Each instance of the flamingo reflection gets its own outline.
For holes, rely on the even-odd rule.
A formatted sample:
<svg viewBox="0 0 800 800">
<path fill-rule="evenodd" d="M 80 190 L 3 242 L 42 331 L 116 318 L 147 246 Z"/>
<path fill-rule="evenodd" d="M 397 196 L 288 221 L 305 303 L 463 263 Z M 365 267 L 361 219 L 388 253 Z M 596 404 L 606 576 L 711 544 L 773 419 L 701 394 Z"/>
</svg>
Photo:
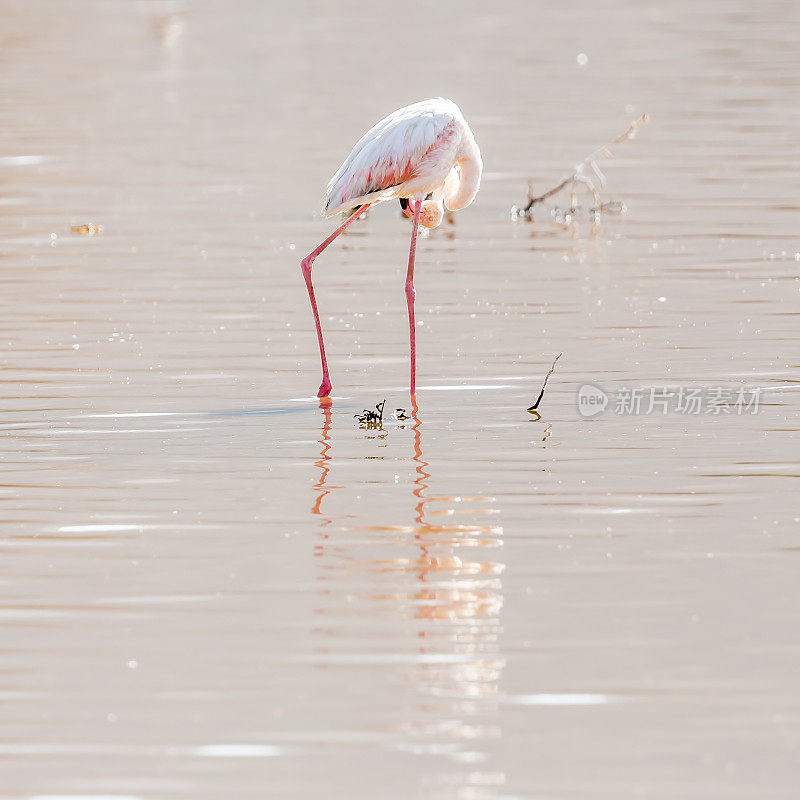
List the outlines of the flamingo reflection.
<svg viewBox="0 0 800 800">
<path fill-rule="evenodd" d="M 336 518 L 324 512 L 325 500 L 334 488 L 328 483 L 334 462 L 332 455 L 332 417 L 330 405 L 321 405 L 323 416 L 319 458 L 314 462 L 319 471 L 311 513 L 320 520 L 314 554 L 322 559 L 318 579 L 325 582 L 324 596 L 329 594 L 333 583 L 341 581 L 349 597 L 353 597 L 353 586 L 359 587 L 364 619 L 389 612 L 394 616 L 417 621 L 415 633 L 421 664 L 415 678 L 417 689 L 425 694 L 470 701 L 495 697 L 503 662 L 499 654 L 499 615 L 503 602 L 501 575 L 504 563 L 464 554 L 499 549 L 502 545 L 502 528 L 493 524 L 455 521 L 464 517 L 493 515 L 493 497 L 431 496 L 432 466 L 423 453 L 423 424 L 417 402 L 413 400 L 409 427 L 413 435 L 411 506 L 414 524 L 352 524 L 354 518 Z M 377 558 L 364 552 L 378 547 L 403 551 L 412 545 L 418 554 Z M 433 518 L 450 517 L 448 522 L 433 522 Z M 374 478 L 375 463 L 369 462 L 370 475 Z M 398 429 L 408 429 L 401 422 Z"/>
</svg>

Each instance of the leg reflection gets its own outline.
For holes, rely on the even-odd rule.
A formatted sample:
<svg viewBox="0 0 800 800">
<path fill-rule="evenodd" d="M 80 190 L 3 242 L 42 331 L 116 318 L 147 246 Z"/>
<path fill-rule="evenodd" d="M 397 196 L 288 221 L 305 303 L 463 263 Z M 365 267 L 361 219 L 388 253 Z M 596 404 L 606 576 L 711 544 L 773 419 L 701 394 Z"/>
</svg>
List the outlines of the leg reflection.
<svg viewBox="0 0 800 800">
<path fill-rule="evenodd" d="M 321 446 L 320 457 L 314 464 L 319 470 L 319 478 L 312 488 L 317 495 L 311 508 L 311 514 L 319 517 L 320 535 L 326 540 L 329 535 L 323 530 L 332 523 L 332 519 L 324 514 L 322 510 L 322 501 L 331 491 L 333 487 L 327 486 L 327 479 L 330 472 L 332 456 L 330 454 L 331 447 L 332 403 L 329 398 L 321 398 L 319 406 L 323 414 L 323 423 L 321 431 L 321 436 L 318 442 Z M 322 555 L 322 545 L 318 543 L 315 547 L 315 555 Z"/>
<path fill-rule="evenodd" d="M 387 453 L 376 461 L 375 450 L 359 447 L 360 456 L 333 460 L 331 408 L 324 409 L 312 513 L 319 523 L 319 536 L 315 548 L 318 588 L 314 648 L 322 669 L 340 657 L 355 669 L 354 654 L 363 654 L 361 678 L 372 686 L 372 703 L 386 718 L 393 749 L 414 754 L 446 753 L 442 774 L 458 786 L 476 790 L 475 797 L 495 798 L 498 787 L 471 784 L 477 773 L 460 765 L 489 758 L 489 742 L 499 737 L 496 697 L 504 660 L 500 653 L 500 613 L 503 603 L 502 562 L 486 556 L 502 548 L 502 528 L 494 523 L 496 511 L 494 497 L 438 495 L 431 494 L 437 472 L 435 461 L 425 455 L 426 424 L 414 398 L 410 420 L 381 441 Z M 450 482 L 466 475 L 456 458 L 438 465 Z M 352 514 L 325 514 L 324 509 L 333 488 L 340 488 L 336 504 Z M 349 476 L 342 487 L 330 486 L 331 466 Z M 412 480 L 403 484 L 403 462 Z M 502 784 L 502 771 L 490 774 Z"/>
<path fill-rule="evenodd" d="M 412 492 L 416 500 L 414 537 L 421 553 L 414 570 L 423 586 L 411 595 L 415 618 L 433 623 L 419 626 L 418 637 L 426 640 L 419 652 L 438 651 L 445 645 L 464 659 L 448 666 L 428 665 L 423 671 L 426 680 L 418 687 L 427 693 L 468 699 L 489 698 L 497 694 L 497 683 L 503 663 L 498 657 L 499 615 L 502 605 L 502 585 L 500 579 L 505 564 L 480 558 L 464 558 L 456 551 L 468 548 L 496 548 L 502 545 L 500 526 L 462 523 L 434 524 L 427 516 L 483 514 L 495 509 L 465 507 L 428 510 L 428 505 L 442 503 L 491 502 L 493 498 L 427 497 L 431 474 L 423 453 L 422 423 L 416 401 L 412 407 L 414 441 L 413 445 L 416 476 Z"/>
</svg>

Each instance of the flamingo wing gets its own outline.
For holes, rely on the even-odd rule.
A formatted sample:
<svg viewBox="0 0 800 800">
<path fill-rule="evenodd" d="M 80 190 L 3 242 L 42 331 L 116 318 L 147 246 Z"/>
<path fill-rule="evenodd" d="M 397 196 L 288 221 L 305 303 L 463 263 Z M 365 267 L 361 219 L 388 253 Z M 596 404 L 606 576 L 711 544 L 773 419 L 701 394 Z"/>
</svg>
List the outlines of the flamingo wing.
<svg viewBox="0 0 800 800">
<path fill-rule="evenodd" d="M 460 112 L 455 104 L 442 98 L 414 104 L 398 110 L 379 122 L 360 139 L 327 186 L 323 207 L 324 216 L 331 216 L 362 204 L 401 196 L 402 187 L 427 173 L 431 173 L 432 188 L 442 182 L 452 166 L 452 158 L 460 139 Z"/>
</svg>

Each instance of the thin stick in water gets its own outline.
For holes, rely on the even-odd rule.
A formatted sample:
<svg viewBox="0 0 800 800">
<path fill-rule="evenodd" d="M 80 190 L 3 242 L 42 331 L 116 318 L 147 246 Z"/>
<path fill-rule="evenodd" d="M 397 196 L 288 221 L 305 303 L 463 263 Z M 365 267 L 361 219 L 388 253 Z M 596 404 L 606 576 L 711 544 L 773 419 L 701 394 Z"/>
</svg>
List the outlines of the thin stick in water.
<svg viewBox="0 0 800 800">
<path fill-rule="evenodd" d="M 537 412 L 537 409 L 540 403 L 543 398 L 547 383 L 555 368 L 557 362 L 562 355 L 560 352 L 554 360 L 550 369 L 546 376 L 542 387 L 538 397 L 534 404 L 526 411 L 533 413 Z"/>
</svg>

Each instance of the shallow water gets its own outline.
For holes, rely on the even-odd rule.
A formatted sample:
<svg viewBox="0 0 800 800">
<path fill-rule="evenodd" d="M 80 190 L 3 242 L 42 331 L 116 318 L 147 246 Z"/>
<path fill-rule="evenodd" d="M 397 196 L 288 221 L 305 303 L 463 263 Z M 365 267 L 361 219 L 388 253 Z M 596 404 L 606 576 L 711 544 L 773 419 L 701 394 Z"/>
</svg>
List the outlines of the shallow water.
<svg viewBox="0 0 800 800">
<path fill-rule="evenodd" d="M 107 2 L 2 2 L 3 119 L 0 131 L 0 341 L 4 342 L 0 553 L 0 797 L 44 800 L 219 798 L 424 798 L 461 800 L 795 798 L 800 710 L 798 687 L 798 363 L 798 9 L 793 3 L 532 4 L 314 4 Z M 334 380 L 333 407 L 318 406 L 319 356 L 298 260 L 333 228 L 316 213 L 325 182 L 364 128 L 399 105 L 439 93 L 458 101 L 477 134 L 487 170 L 476 204 L 419 242 L 417 271 L 418 409 L 409 403 L 404 278 L 409 228 L 396 207 L 377 208 L 320 257 L 314 271 Z M 509 208 L 524 201 L 528 177 L 542 190 L 645 110 L 653 120 L 604 165 L 607 198 L 624 200 L 628 213 L 568 230 L 541 214 L 535 224 L 510 222 Z M 763 389 L 757 413 L 616 412 L 625 390 L 681 389 Z M 362 429 L 352 415 L 384 399 L 410 418 Z M 577 391 L 594 384 L 612 398 L 604 412 L 588 419 L 579 414 Z M 562 353 L 536 418 L 526 413 L 557 353 Z M 73 235 L 71 225 L 101 224 L 99 236 Z"/>
</svg>

